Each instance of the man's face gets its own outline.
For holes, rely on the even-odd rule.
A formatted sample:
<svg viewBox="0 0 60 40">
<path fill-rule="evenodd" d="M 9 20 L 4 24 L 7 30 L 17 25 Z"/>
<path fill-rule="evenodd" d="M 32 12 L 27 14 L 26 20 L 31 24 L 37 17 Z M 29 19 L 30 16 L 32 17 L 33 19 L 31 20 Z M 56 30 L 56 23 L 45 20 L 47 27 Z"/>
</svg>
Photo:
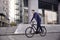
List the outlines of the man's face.
<svg viewBox="0 0 60 40">
<path fill-rule="evenodd" d="M 34 14 L 34 11 L 31 12 Z"/>
</svg>

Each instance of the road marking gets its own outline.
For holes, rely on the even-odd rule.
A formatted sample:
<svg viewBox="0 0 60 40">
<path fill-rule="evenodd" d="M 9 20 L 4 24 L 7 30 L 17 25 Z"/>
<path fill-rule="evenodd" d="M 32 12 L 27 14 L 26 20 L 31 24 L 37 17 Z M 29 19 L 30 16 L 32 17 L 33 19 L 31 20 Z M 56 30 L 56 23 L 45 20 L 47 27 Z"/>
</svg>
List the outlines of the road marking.
<svg viewBox="0 0 60 40">
<path fill-rule="evenodd" d="M 11 37 L 13 36 L 9 36 L 7 37 L 11 40 L 13 40 L 15 39 Z"/>
</svg>

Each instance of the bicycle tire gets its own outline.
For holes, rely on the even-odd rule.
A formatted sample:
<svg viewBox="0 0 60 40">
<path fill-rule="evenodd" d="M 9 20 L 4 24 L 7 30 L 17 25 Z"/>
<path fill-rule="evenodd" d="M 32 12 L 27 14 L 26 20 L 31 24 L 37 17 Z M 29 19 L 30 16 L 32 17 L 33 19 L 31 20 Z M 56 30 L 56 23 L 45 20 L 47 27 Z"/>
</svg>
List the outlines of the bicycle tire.
<svg viewBox="0 0 60 40">
<path fill-rule="evenodd" d="M 46 28 L 43 26 L 42 25 L 43 34 L 41 31 L 40 34 L 41 38 L 42 37 L 46 36 L 47 32 Z M 45 31 L 46 32 L 44 32 L 44 31 Z"/>
<path fill-rule="evenodd" d="M 31 27 L 26 28 L 26 30 L 25 30 L 25 34 L 28 38 L 30 38 L 34 36 L 34 29 Z M 29 33 L 26 32 L 29 30 Z M 31 33 L 33 31 L 33 33 Z M 29 29 L 30 29 L 30 30 Z"/>
</svg>

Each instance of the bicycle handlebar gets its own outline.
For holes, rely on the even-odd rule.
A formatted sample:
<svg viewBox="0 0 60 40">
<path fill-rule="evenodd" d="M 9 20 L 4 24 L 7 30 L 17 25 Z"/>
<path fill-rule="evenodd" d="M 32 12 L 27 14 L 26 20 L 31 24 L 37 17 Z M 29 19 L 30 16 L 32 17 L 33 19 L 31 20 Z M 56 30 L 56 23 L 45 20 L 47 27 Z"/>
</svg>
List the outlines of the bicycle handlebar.
<svg viewBox="0 0 60 40">
<path fill-rule="evenodd" d="M 34 23 L 36 21 L 33 21 L 28 24 L 34 25 L 38 25 Z"/>
</svg>

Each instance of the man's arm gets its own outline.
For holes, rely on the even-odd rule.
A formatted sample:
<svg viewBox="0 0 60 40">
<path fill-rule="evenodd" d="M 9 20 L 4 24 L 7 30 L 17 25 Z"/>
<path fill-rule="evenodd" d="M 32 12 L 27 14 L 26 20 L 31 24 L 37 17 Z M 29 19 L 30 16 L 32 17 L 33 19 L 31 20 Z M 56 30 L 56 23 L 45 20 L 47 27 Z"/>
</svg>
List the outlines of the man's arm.
<svg viewBox="0 0 60 40">
<path fill-rule="evenodd" d="M 33 19 L 33 18 L 32 16 L 31 23 Z"/>
<path fill-rule="evenodd" d="M 33 18 L 34 20 L 35 15 L 36 14 L 34 14 L 31 20 L 32 23 Z"/>
</svg>

